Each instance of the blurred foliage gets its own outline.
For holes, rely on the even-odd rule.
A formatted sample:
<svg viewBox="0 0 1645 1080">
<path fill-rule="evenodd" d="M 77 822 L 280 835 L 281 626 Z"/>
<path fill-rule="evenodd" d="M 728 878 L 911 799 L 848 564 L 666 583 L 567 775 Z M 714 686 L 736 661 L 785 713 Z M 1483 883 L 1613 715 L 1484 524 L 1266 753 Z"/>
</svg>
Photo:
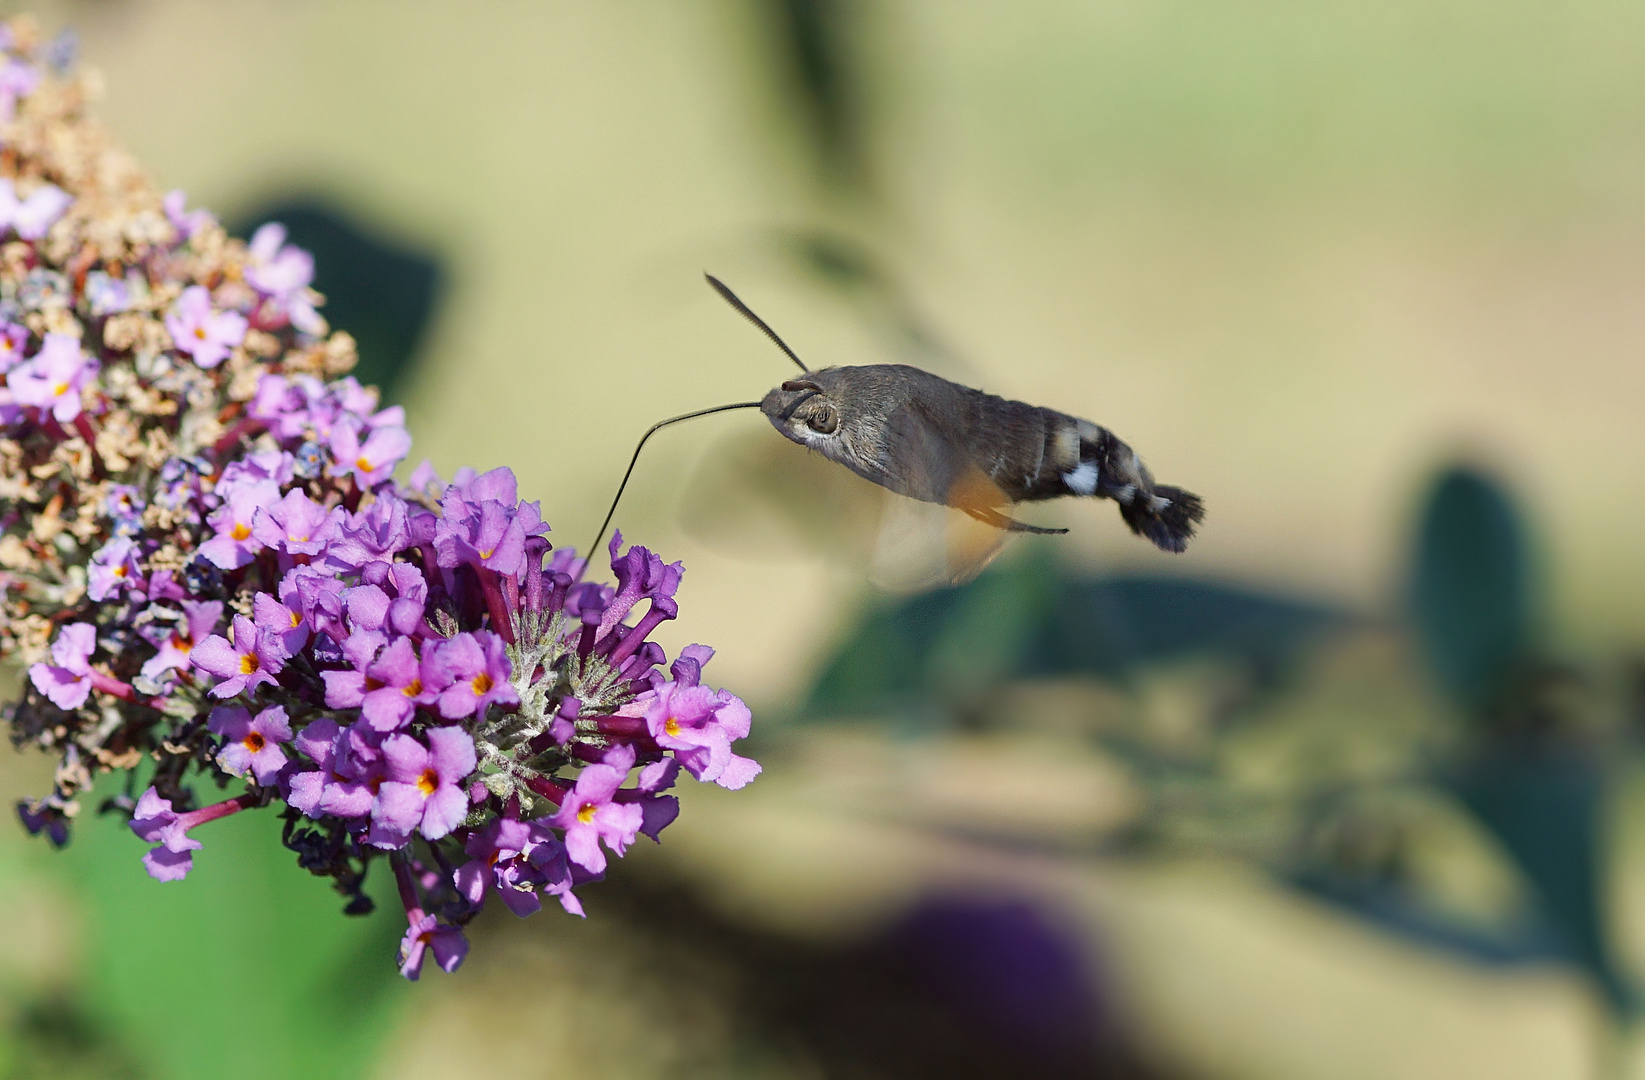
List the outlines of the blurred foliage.
<svg viewBox="0 0 1645 1080">
<path fill-rule="evenodd" d="M 1436 483 L 1419 526 L 1410 589 L 1414 624 L 1425 654 L 1439 682 L 1466 713 L 1478 714 L 1505 689 L 1507 680 L 1529 646 L 1531 634 L 1531 574 L 1522 527 L 1507 494 L 1481 474 L 1459 469 L 1446 472 Z"/>
<path fill-rule="evenodd" d="M 1140 707 L 1086 726 L 1092 747 L 1125 767 L 1141 793 L 1141 809 L 1101 843 L 1110 852 L 1138 856 L 1204 849 L 1249 860 L 1285 883 L 1413 942 L 1491 963 L 1564 959 L 1589 975 L 1619 1017 L 1631 1016 L 1636 1000 L 1607 925 L 1607 831 L 1614 758 L 1629 737 L 1596 678 L 1553 657 L 1542 647 L 1528 533 L 1509 494 L 1483 473 L 1455 467 L 1434 478 L 1414 533 L 1405 627 L 1381 627 L 1319 602 L 1181 578 L 1091 576 L 1057 561 L 1044 546 L 997 565 L 969 585 L 870 608 L 822 666 L 801 717 L 882 717 L 928 730 L 1019 722 L 1003 705 L 1013 682 L 1095 681 L 1127 690 Z M 1201 681 L 1199 714 L 1167 738 L 1150 728 L 1146 699 L 1161 678 L 1182 688 Z M 1484 864 L 1475 885 L 1458 889 L 1451 879 Z M 1424 698 L 1423 668 L 1442 697 Z M 1377 640 L 1410 641 L 1390 651 Z"/>
<path fill-rule="evenodd" d="M 445 287 L 445 273 L 438 257 L 399 238 L 388 237 L 366 227 L 320 196 L 298 195 L 260 205 L 227 226 L 232 235 L 248 237 L 264 222 L 279 222 L 287 228 L 289 242 L 313 253 L 315 264 L 314 287 L 326 297 L 323 313 L 333 327 L 349 331 L 357 341 L 360 361 L 353 374 L 362 384 L 379 386 L 385 404 L 397 402 L 414 374 L 414 364 Z"/>
<path fill-rule="evenodd" d="M 369 918 L 341 918 L 342 901 L 321 882 L 302 872 L 279 842 L 279 821 L 248 813 L 220 822 L 187 880 L 162 885 L 149 880 L 139 859 L 142 847 L 116 817 L 82 817 L 71 845 L 40 863 L 46 873 L 66 876 L 81 903 L 79 932 L 86 934 L 86 966 L 72 989 L 48 986 L 23 999 L 10 1025 L 10 1057 L 0 1077 L 128 1077 L 357 1077 L 377 1053 L 407 992 L 393 962 L 403 928 L 391 881 L 377 881 L 373 891 L 386 905 Z"/>
<path fill-rule="evenodd" d="M 472 965 L 490 965 L 511 952 L 534 966 L 513 968 L 512 996 L 537 995 L 532 1008 L 574 1024 L 594 1024 L 606 1039 L 636 1038 L 652 1046 L 624 1060 L 606 1060 L 599 1075 L 693 1077 L 753 1076 L 834 1077 L 856 1080 L 1075 1080 L 1145 1080 L 1168 1075 L 1142 1059 L 1128 1042 L 1102 966 L 1092 962 L 1088 941 L 1040 904 L 1011 897 L 979 897 L 937 890 L 917 897 L 904 913 L 847 940 L 805 940 L 706 904 L 702 891 L 632 860 L 614 864 L 589 921 L 565 928 L 501 918 L 481 919 Z M 619 977 L 610 986 L 586 973 L 632 968 L 642 971 L 653 995 L 636 1019 L 625 1020 L 621 996 L 635 993 L 631 981 Z M 676 1027 L 690 1028 L 682 1046 Z M 442 982 L 435 993 L 455 993 Z"/>
<path fill-rule="evenodd" d="M 133 1059 L 127 1048 L 89 1017 L 75 1000 L 59 995 L 24 1002 L 11 1025 L 11 1045 L 0 1050 L 6 1057 L 0 1065 L 0 1075 L 10 1080 L 138 1080 L 147 1074 Z"/>
<path fill-rule="evenodd" d="M 796 113 L 814 156 L 820 179 L 826 187 L 854 194 L 865 193 L 872 185 L 866 130 L 867 110 L 857 44 L 862 13 L 851 0 L 757 0 L 767 32 L 768 62 Z"/>
<path fill-rule="evenodd" d="M 1508 494 L 1483 474 L 1460 468 L 1447 471 L 1435 482 L 1420 523 L 1411 584 L 1413 620 L 1430 670 L 1475 728 L 1475 736 L 1446 778 L 1457 795 L 1502 844 L 1531 885 L 1566 955 L 1591 975 L 1617 1011 L 1632 1012 L 1635 994 L 1620 973 L 1606 924 L 1605 812 L 1610 778 L 1602 760 L 1602 734 L 1568 691 L 1581 689 L 1581 677 L 1537 652 L 1533 619 L 1535 589 L 1524 528 Z"/>
<path fill-rule="evenodd" d="M 1320 633 L 1352 622 L 1346 614 L 1323 604 L 1293 601 L 1218 583 L 1149 576 L 1092 578 L 1056 560 L 1051 544 L 1031 547 L 1024 557 L 1000 564 L 968 585 L 925 594 L 872 609 L 826 663 L 802 711 L 812 717 L 869 716 L 897 709 L 943 708 L 961 713 L 974 709 L 981 696 L 1013 679 L 1091 676 L 1125 679 L 1162 662 L 1209 654 L 1237 661 L 1260 687 L 1273 687 Z"/>
<path fill-rule="evenodd" d="M 889 353 L 886 359 L 912 364 L 952 379 L 969 382 L 970 367 L 927 319 L 894 268 L 869 245 L 842 232 L 820 229 L 790 230 L 778 234 L 778 246 L 798 268 L 819 283 L 852 303 L 859 318 L 879 335 Z"/>
</svg>

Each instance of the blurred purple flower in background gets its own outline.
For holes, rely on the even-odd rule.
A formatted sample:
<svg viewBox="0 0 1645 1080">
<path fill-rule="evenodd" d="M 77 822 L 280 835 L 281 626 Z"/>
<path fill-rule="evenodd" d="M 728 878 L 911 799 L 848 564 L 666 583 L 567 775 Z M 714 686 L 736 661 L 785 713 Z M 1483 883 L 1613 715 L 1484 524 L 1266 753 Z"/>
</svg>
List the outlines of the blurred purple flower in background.
<svg viewBox="0 0 1645 1080">
<path fill-rule="evenodd" d="M 221 363 L 244 339 L 249 325 L 246 317 L 234 311 L 214 311 L 210 294 L 204 287 L 196 285 L 185 289 L 172 310 L 164 319 L 176 351 L 189 355 L 202 368 L 211 369 Z"/>
</svg>

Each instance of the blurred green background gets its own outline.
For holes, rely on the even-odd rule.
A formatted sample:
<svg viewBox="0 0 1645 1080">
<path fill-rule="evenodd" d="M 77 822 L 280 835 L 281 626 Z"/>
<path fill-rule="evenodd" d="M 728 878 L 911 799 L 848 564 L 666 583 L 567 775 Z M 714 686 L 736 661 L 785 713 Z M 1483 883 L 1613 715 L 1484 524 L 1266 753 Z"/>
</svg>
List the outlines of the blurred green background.
<svg viewBox="0 0 1645 1080">
<path fill-rule="evenodd" d="M 462 970 L 405 987 L 393 973 L 394 919 L 344 920 L 255 814 L 220 823 L 186 884 L 150 883 L 124 829 L 86 819 L 65 854 L 0 829 L 0 1075 L 20 1077 L 366 1076 L 857 1077 L 1645 1077 L 1637 1019 L 1645 970 L 1645 571 L 1639 567 L 1645 390 L 1645 8 L 1603 0 L 1371 2 L 612 0 L 603 3 L 82 0 L 32 6 L 50 33 L 71 25 L 108 89 L 99 112 L 164 188 L 181 187 L 241 233 L 272 217 L 315 251 L 329 316 L 361 339 L 364 372 L 407 406 L 418 449 L 441 467 L 511 465 L 564 544 L 586 545 L 640 431 L 661 416 L 763 394 L 787 363 L 701 285 L 704 269 L 725 278 L 813 364 L 900 361 L 1113 426 L 1165 480 L 1203 493 L 1210 519 L 1188 554 L 1171 559 L 1128 536 L 1105 503 L 1036 510 L 1070 536 L 1016 547 L 966 589 L 903 597 L 871 587 L 844 495 L 747 414 L 719 417 L 658 436 L 616 524 L 689 569 L 666 644 L 713 643 L 712 679 L 751 700 L 764 776 L 741 793 L 688 789 L 680 821 L 583 893 L 589 920 L 487 912 Z M 0 775 L 9 796 L 45 789 L 47 763 L 8 752 Z"/>
</svg>

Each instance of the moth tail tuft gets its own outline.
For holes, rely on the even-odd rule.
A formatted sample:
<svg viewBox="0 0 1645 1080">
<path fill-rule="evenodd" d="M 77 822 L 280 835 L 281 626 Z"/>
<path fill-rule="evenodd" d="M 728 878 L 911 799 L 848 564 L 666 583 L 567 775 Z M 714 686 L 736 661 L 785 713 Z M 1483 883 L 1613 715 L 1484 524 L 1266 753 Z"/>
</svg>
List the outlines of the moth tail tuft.
<svg viewBox="0 0 1645 1080">
<path fill-rule="evenodd" d="M 1173 486 L 1155 485 L 1150 492 L 1138 492 L 1130 502 L 1120 502 L 1121 516 L 1133 532 L 1146 538 L 1162 550 L 1178 553 L 1185 551 L 1188 541 L 1193 537 L 1196 525 L 1203 520 L 1205 511 L 1203 501 L 1195 494 Z"/>
</svg>

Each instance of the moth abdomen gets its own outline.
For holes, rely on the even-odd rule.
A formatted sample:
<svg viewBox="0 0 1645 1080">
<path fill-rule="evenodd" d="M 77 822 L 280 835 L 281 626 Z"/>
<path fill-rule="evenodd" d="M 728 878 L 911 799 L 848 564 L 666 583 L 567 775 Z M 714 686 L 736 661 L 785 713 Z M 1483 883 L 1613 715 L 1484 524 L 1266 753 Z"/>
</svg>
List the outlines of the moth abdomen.
<svg viewBox="0 0 1645 1080">
<path fill-rule="evenodd" d="M 1155 484 L 1147 468 L 1131 447 L 1107 429 L 1086 420 L 1057 414 L 1061 423 L 1047 435 L 1047 459 L 1056 466 L 1054 490 L 1030 497 L 1047 498 L 1068 495 L 1114 499 L 1119 505 L 1122 518 L 1135 534 L 1145 537 L 1164 551 L 1182 552 L 1204 514 L 1203 502 L 1197 495 L 1175 486 Z"/>
</svg>

